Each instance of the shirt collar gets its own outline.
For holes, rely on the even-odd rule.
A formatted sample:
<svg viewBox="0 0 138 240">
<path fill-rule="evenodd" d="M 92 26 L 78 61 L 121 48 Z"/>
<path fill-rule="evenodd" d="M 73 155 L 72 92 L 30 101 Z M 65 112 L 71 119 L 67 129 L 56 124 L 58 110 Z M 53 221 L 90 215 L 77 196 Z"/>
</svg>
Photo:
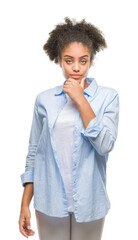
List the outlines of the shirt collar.
<svg viewBox="0 0 138 240">
<path fill-rule="evenodd" d="M 87 81 L 90 85 L 86 88 L 83 90 L 84 94 L 86 94 L 92 97 L 95 93 L 98 87 L 98 85 L 95 79 L 96 78 L 86 78 Z M 67 80 L 65 80 L 62 85 L 61 85 L 57 87 L 54 95 L 56 96 L 61 94 L 65 92 L 62 90 L 62 89 L 66 81 Z"/>
</svg>

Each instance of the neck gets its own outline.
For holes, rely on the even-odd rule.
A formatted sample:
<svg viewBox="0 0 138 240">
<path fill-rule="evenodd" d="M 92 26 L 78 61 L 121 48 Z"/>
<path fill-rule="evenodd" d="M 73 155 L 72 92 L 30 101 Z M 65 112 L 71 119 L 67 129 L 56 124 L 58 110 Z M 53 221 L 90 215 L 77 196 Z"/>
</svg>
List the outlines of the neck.
<svg viewBox="0 0 138 240">
<path fill-rule="evenodd" d="M 89 85 L 86 79 L 85 78 L 84 85 L 84 89 L 88 87 L 90 84 Z"/>
</svg>

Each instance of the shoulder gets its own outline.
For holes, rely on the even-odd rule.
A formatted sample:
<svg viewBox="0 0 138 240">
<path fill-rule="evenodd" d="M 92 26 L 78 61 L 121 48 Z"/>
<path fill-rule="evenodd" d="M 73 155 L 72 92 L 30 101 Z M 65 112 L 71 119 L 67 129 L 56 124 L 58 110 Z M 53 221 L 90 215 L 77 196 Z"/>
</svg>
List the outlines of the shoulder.
<svg viewBox="0 0 138 240">
<path fill-rule="evenodd" d="M 114 106 L 119 106 L 119 95 L 118 91 L 114 88 L 100 85 L 98 85 L 98 88 L 96 93 L 96 97 L 99 103 L 101 103 L 104 108 L 105 108 L 110 105 L 110 107 L 113 103 Z"/>
<path fill-rule="evenodd" d="M 59 87 L 61 86 L 59 85 L 57 86 L 56 86 L 52 88 L 47 89 L 40 92 L 36 95 L 35 101 L 38 103 L 45 102 L 43 101 L 50 100 L 53 95 L 54 97 L 54 95 Z"/>
<path fill-rule="evenodd" d="M 115 97 L 119 97 L 119 95 L 118 91 L 114 88 L 109 87 L 100 85 L 98 85 L 98 93 L 108 100 L 114 99 Z"/>
</svg>

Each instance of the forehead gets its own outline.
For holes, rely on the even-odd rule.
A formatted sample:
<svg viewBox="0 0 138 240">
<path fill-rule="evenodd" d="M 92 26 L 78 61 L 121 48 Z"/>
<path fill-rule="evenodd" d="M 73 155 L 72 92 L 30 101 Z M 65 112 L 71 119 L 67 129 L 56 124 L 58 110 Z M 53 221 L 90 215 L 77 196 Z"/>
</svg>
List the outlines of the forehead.
<svg viewBox="0 0 138 240">
<path fill-rule="evenodd" d="M 68 55 L 75 56 L 89 55 L 90 53 L 88 47 L 84 45 L 80 42 L 72 42 L 74 43 L 70 43 L 67 47 L 66 46 L 62 52 L 62 56 Z"/>
</svg>

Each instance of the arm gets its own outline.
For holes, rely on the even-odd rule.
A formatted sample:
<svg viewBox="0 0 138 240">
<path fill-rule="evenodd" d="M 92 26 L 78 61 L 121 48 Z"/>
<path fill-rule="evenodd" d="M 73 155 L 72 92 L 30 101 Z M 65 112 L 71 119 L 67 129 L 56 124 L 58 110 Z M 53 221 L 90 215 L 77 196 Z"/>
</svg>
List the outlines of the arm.
<svg viewBox="0 0 138 240">
<path fill-rule="evenodd" d="M 81 131 L 82 136 L 86 137 L 86 139 L 88 139 L 92 145 L 101 156 L 103 156 L 110 152 L 113 148 L 117 137 L 118 128 L 119 112 L 119 96 L 117 92 L 112 96 L 112 97 L 110 101 L 107 106 L 106 105 L 103 115 L 99 112 L 97 116 L 95 118 L 95 115 L 92 110 L 87 100 L 82 98 L 77 104 L 80 112 L 85 129 Z"/>
<path fill-rule="evenodd" d="M 83 94 L 83 97 L 80 99 L 78 99 L 77 104 L 78 109 L 80 113 L 83 123 L 85 129 L 86 129 L 90 121 L 96 117 L 96 116 L 87 100 L 84 96 Z"/>
<path fill-rule="evenodd" d="M 34 193 L 33 192 L 34 171 L 34 163 L 37 147 L 40 137 L 42 130 L 42 119 L 41 119 L 39 114 L 38 113 L 38 102 L 39 94 L 36 98 L 34 107 L 32 124 L 30 134 L 29 142 L 28 153 L 26 159 L 25 172 L 20 176 L 21 178 L 22 184 L 24 188 L 23 197 L 22 195 L 21 209 L 19 219 L 19 224 L 20 232 L 26 237 L 33 235 L 34 235 L 35 232 L 31 229 L 27 229 L 29 228 L 27 227 L 31 225 L 30 221 L 31 215 L 29 208 L 30 203 Z"/>
<path fill-rule="evenodd" d="M 21 208 L 28 207 L 29 207 L 30 203 L 34 193 L 33 190 L 33 183 L 28 183 L 26 184 L 25 185 L 23 195 L 22 197 Z"/>
<path fill-rule="evenodd" d="M 19 219 L 19 227 L 20 231 L 24 236 L 28 238 L 29 236 L 34 235 L 35 232 L 31 229 L 31 221 L 30 222 L 31 217 L 31 213 L 29 207 L 33 194 L 33 183 L 26 183 L 24 187 L 24 191 L 22 199 L 20 214 Z M 27 227 L 29 227 L 30 225 L 30 228 Z"/>
<path fill-rule="evenodd" d="M 25 172 L 20 176 L 21 178 L 22 183 L 23 187 L 24 187 L 26 183 L 32 182 L 33 184 L 34 174 L 34 165 L 35 155 L 37 150 L 37 146 L 39 141 L 42 130 L 42 120 L 38 112 L 38 107 L 39 95 L 37 95 L 34 106 L 33 115 L 32 123 L 29 140 L 28 153 L 26 159 Z"/>
</svg>

